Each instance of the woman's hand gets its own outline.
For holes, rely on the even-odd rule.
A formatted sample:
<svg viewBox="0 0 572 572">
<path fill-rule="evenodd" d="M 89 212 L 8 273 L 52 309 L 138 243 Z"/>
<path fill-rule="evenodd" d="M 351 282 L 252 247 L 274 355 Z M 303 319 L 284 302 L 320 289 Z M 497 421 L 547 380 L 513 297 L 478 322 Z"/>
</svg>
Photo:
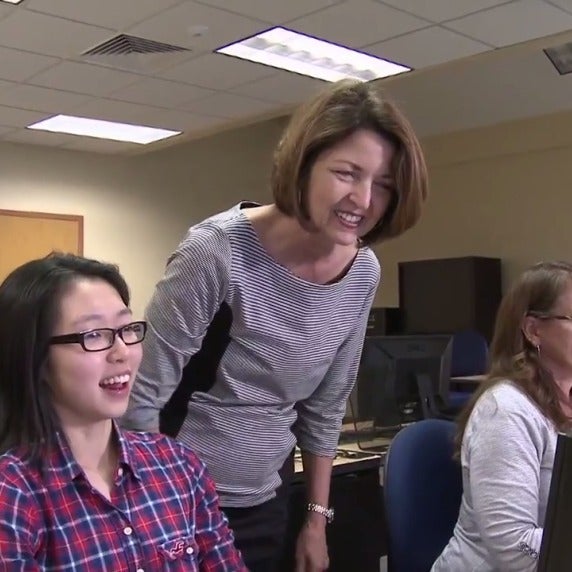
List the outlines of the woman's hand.
<svg viewBox="0 0 572 572">
<path fill-rule="evenodd" d="M 327 570 L 329 566 L 329 560 L 326 537 L 326 522 L 324 516 L 311 514 L 305 523 L 298 537 L 296 548 L 296 572 L 322 572 Z"/>
</svg>

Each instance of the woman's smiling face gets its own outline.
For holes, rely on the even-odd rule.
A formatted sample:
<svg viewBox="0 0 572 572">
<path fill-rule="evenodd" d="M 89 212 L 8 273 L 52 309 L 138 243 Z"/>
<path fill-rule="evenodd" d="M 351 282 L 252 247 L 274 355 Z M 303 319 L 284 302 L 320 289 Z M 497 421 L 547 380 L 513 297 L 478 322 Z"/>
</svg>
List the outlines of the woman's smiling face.
<svg viewBox="0 0 572 572">
<path fill-rule="evenodd" d="M 392 162 L 395 150 L 393 144 L 373 131 L 360 129 L 337 144 L 321 153 L 312 166 L 308 184 L 308 209 L 314 229 L 334 244 L 345 245 L 355 245 L 359 239 L 373 229 L 387 211 L 395 191 L 391 170 Z"/>
</svg>

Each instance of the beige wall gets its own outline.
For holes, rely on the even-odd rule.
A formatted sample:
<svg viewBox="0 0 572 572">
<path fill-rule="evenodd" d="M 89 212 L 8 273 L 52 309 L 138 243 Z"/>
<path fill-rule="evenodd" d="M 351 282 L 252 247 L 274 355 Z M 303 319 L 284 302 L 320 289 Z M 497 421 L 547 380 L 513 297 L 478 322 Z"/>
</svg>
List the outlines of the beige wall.
<svg viewBox="0 0 572 572">
<path fill-rule="evenodd" d="M 221 133 L 214 136 L 155 153 L 150 159 L 150 163 L 156 172 L 168 175 L 179 204 L 186 210 L 192 213 L 191 220 L 195 222 L 206 216 L 226 209 L 241 200 L 270 201 L 269 183 L 272 155 L 285 123 L 284 119 L 275 119 L 250 126 Z"/>
<path fill-rule="evenodd" d="M 268 200 L 268 180 L 272 150 L 279 136 L 283 122 L 274 120 L 251 127 L 232 131 L 165 151 L 134 157 L 117 157 L 23 145 L 0 144 L 0 209 L 76 214 L 84 215 L 84 255 L 117 263 L 131 286 L 134 312 L 142 314 L 157 280 L 161 277 L 167 257 L 183 236 L 189 225 L 242 199 Z"/>
<path fill-rule="evenodd" d="M 503 261 L 503 278 L 505 286 L 527 266 L 540 260 L 559 258 L 572 260 L 572 113 L 564 113 L 530 120 L 508 123 L 486 128 L 431 138 L 425 142 L 431 177 L 431 197 L 421 222 L 417 227 L 401 238 L 380 247 L 378 253 L 385 269 L 385 285 L 379 290 L 377 302 L 381 305 L 397 305 L 397 262 L 407 260 L 468 255 L 499 256 Z"/>
<path fill-rule="evenodd" d="M 186 224 L 184 213 L 170 192 L 164 192 L 162 177 L 143 162 L 130 159 L 117 159 L 107 156 L 29 146 L 4 144 L 0 146 L 0 209 L 7 209 L 75 214 L 84 215 L 84 255 L 118 263 L 131 287 L 135 312 L 140 313 L 164 265 L 165 253 L 174 247 Z M 1 245 L 1 249 L 18 247 L 14 245 Z"/>
<path fill-rule="evenodd" d="M 0 145 L 0 208 L 83 214 L 85 218 L 85 255 L 117 262 L 131 285 L 135 310 L 141 313 L 164 267 L 165 260 L 189 225 L 242 199 L 267 201 L 271 155 L 283 126 L 283 120 L 273 120 L 140 157 L 122 158 L 17 145 Z M 402 260 L 469 255 L 501 256 L 507 282 L 524 268 L 539 259 L 571 258 L 572 186 L 572 112 L 429 139 L 425 143 L 431 171 L 431 196 L 420 224 L 409 233 L 378 248 L 385 278 L 376 298 L 379 305 L 397 305 L 397 263 Z"/>
<path fill-rule="evenodd" d="M 383 266 L 383 282 L 376 299 L 377 305 L 398 305 L 397 262 L 427 258 L 475 255 L 502 257 L 505 284 L 526 266 L 541 259 L 556 258 L 572 258 L 569 246 L 572 242 L 569 229 L 572 221 L 572 112 L 430 138 L 424 142 L 430 168 L 431 195 L 420 224 L 402 237 L 387 243 L 376 249 Z M 275 120 L 162 152 L 159 160 L 174 174 L 181 202 L 198 217 L 223 209 L 241 199 L 269 200 L 268 179 L 272 151 L 285 122 Z"/>
</svg>

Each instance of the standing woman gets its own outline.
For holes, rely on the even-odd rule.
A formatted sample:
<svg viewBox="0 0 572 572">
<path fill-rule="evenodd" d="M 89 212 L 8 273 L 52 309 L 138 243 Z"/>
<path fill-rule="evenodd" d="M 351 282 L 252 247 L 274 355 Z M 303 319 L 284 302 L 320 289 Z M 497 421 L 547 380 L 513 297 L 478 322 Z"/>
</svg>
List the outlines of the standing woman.
<svg viewBox="0 0 572 572">
<path fill-rule="evenodd" d="M 400 235 L 418 221 L 427 191 L 427 172 L 421 148 L 407 120 L 369 84 L 346 80 L 332 85 L 295 112 L 275 153 L 271 181 L 274 203 L 265 205 L 243 202 L 192 227 L 171 258 L 147 310 L 149 329 L 143 360 L 124 423 L 135 429 L 167 432 L 192 447 L 206 463 L 215 480 L 222 504 L 248 567 L 253 572 L 273 571 L 285 534 L 287 494 L 292 450 L 297 444 L 302 451 L 308 498 L 308 515 L 297 544 L 297 570 L 306 571 L 326 570 L 328 563 L 325 528 L 332 515 L 328 502 L 331 470 L 347 399 L 356 377 L 369 312 L 379 281 L 379 263 L 369 245 Z"/>
</svg>

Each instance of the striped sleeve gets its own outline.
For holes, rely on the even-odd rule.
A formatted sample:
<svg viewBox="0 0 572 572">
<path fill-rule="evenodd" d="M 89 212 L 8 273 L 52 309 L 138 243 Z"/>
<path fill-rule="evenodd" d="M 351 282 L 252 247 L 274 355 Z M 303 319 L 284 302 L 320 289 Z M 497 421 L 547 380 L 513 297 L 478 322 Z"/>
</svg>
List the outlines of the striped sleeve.
<svg viewBox="0 0 572 572">
<path fill-rule="evenodd" d="M 201 571 L 208 572 L 248 572 L 241 555 L 234 545 L 234 536 L 229 526 L 227 518 L 220 509 L 218 497 L 214 483 L 209 475 L 205 466 L 194 453 L 187 451 L 188 474 L 193 476 L 193 485 L 195 504 L 193 516 L 196 531 L 195 537 L 199 546 Z"/>
<path fill-rule="evenodd" d="M 179 384 L 183 368 L 193 354 L 199 350 L 208 327 L 225 296 L 229 281 L 231 254 L 231 248 L 227 236 L 219 227 L 207 224 L 191 229 L 168 263 L 164 277 L 158 284 L 147 310 L 148 331 L 144 344 L 142 362 L 131 394 L 129 407 L 120 424 L 127 428 L 142 431 L 159 431 L 159 413 Z"/>
<path fill-rule="evenodd" d="M 319 456 L 334 457 L 338 444 L 341 425 L 346 409 L 347 400 L 356 381 L 369 314 L 373 301 L 379 280 L 379 274 L 375 285 L 370 291 L 365 301 L 362 311 L 350 333 L 340 347 L 326 375 L 320 384 L 310 397 L 296 404 L 298 416 L 294 429 L 300 449 Z"/>
</svg>

